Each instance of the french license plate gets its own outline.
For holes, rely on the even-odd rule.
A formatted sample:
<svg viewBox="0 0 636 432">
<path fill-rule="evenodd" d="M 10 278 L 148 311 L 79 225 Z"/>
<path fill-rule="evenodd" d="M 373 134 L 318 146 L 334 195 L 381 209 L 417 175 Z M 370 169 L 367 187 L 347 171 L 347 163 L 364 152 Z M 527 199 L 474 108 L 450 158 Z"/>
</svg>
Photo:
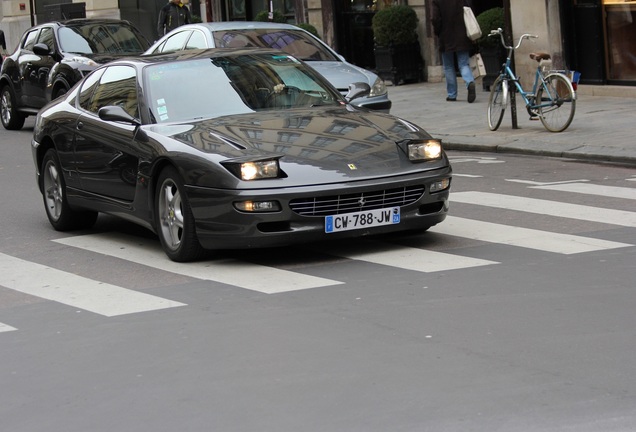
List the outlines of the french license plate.
<svg viewBox="0 0 636 432">
<path fill-rule="evenodd" d="M 325 232 L 329 233 L 367 228 L 400 223 L 400 207 L 387 208 L 362 211 L 338 215 L 328 216 L 325 217 Z"/>
</svg>

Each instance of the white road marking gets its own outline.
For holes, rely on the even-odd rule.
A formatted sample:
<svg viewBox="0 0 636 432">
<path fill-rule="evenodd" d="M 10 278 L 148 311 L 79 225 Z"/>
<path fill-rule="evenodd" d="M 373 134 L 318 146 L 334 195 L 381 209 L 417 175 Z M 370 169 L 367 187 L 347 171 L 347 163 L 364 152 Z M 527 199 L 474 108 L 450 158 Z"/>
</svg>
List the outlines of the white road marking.
<svg viewBox="0 0 636 432">
<path fill-rule="evenodd" d="M 127 314 L 170 308 L 185 305 L 178 302 L 104 283 L 0 253 L 0 285 L 16 291 L 43 298 L 110 317 Z"/>
<path fill-rule="evenodd" d="M 341 248 L 336 251 L 330 249 L 327 253 L 350 259 L 426 273 L 460 269 L 496 264 L 500 262 L 461 256 L 415 248 L 371 241 L 367 241 L 350 247 L 345 250 Z"/>
<path fill-rule="evenodd" d="M 568 184 L 560 184 L 536 186 L 530 187 L 536 189 L 551 190 L 575 193 L 626 199 L 636 200 L 636 188 L 632 188 L 609 186 L 605 186 L 593 184 L 579 183 L 570 183 Z"/>
<path fill-rule="evenodd" d="M 457 173 L 453 173 L 453 177 L 460 177 L 477 178 L 481 178 L 484 176 L 480 175 L 462 174 Z"/>
<path fill-rule="evenodd" d="M 621 226 L 636 227 L 636 213 L 626 211 L 602 208 L 537 199 L 483 192 L 470 191 L 451 193 L 450 200 L 454 202 L 472 204 L 496 208 L 560 217 L 589 221 Z"/>
<path fill-rule="evenodd" d="M 482 164 L 504 163 L 506 162 L 502 160 L 498 160 L 494 157 L 471 158 L 465 157 L 449 157 L 452 164 L 458 163 L 469 162 L 476 162 Z"/>
<path fill-rule="evenodd" d="M 268 294 L 272 294 L 298 290 L 342 284 L 343 282 L 313 276 L 237 260 L 233 259 L 227 259 L 189 263 L 177 263 L 169 260 L 159 246 L 157 241 L 135 238 L 121 234 L 112 233 L 70 237 L 56 240 L 56 242 L 133 262 L 162 270 L 203 280 L 210 280 Z"/>
<path fill-rule="evenodd" d="M 543 231 L 474 220 L 448 216 L 443 223 L 430 229 L 434 232 L 482 241 L 515 246 L 563 254 L 571 254 L 633 246 L 634 245 L 578 236 Z"/>
<path fill-rule="evenodd" d="M 552 182 L 539 182 L 530 180 L 512 179 L 505 179 L 506 181 L 511 182 L 526 184 L 529 184 L 534 186 L 538 186 L 557 185 L 561 184 L 574 183 L 586 182 L 590 181 L 585 179 L 571 180 Z"/>
<path fill-rule="evenodd" d="M 13 327 L 0 322 L 0 333 L 5 332 L 13 331 L 17 330 L 17 329 Z"/>
</svg>

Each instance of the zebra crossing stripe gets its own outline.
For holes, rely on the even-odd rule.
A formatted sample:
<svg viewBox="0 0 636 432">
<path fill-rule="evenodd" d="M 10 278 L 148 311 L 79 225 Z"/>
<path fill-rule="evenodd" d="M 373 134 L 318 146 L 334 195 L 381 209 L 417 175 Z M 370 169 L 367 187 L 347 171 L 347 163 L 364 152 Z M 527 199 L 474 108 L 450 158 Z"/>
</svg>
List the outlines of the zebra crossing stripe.
<svg viewBox="0 0 636 432">
<path fill-rule="evenodd" d="M 17 329 L 13 327 L 0 322 L 0 333 L 5 332 L 13 331 L 17 330 Z"/>
<path fill-rule="evenodd" d="M 632 246 L 634 245 L 566 234 L 556 233 L 480 221 L 456 217 L 448 216 L 444 222 L 430 229 L 434 232 L 493 243 L 503 244 L 562 254 L 573 254 Z"/>
<path fill-rule="evenodd" d="M 218 282 L 268 294 L 272 294 L 298 290 L 342 284 L 342 282 L 289 271 L 233 259 L 223 259 L 190 263 L 177 263 L 169 260 L 159 246 L 158 241 L 137 238 L 115 233 L 78 236 L 55 240 L 59 243 L 106 255 L 112 256 L 139 264 L 198 279 Z"/>
<path fill-rule="evenodd" d="M 178 302 L 104 283 L 0 253 L 0 285 L 13 290 L 54 301 L 109 317 L 128 314 L 169 308 L 186 305 Z"/>
<path fill-rule="evenodd" d="M 626 199 L 636 200 L 636 188 L 631 188 L 599 185 L 584 183 L 569 183 L 565 184 L 557 184 L 536 186 L 532 186 L 531 188 L 576 193 Z"/>
<path fill-rule="evenodd" d="M 326 251 L 327 253 L 349 259 L 394 267 L 409 270 L 427 273 L 476 267 L 495 264 L 499 264 L 499 262 L 450 254 L 422 249 L 371 241 L 367 241 L 345 249 L 340 248 L 336 251 L 332 250 Z"/>
<path fill-rule="evenodd" d="M 636 227 L 636 213 L 627 211 L 601 208 L 575 204 L 571 204 L 554 201 L 515 196 L 483 192 L 470 191 L 451 193 L 450 202 L 463 203 L 525 212 L 581 220 L 628 227 Z"/>
</svg>

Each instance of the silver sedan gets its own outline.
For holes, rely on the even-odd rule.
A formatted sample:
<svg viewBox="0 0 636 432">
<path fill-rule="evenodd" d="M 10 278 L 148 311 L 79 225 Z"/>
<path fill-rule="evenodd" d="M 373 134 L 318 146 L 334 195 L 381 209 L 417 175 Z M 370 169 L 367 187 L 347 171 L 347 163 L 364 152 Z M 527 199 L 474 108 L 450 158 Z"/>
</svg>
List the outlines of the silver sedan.
<svg viewBox="0 0 636 432">
<path fill-rule="evenodd" d="M 264 22 L 235 22 L 215 22 L 184 25 L 166 34 L 148 49 L 145 54 L 154 54 L 201 48 L 227 48 L 260 47 L 279 49 L 305 62 L 324 77 L 343 94 L 347 93 L 349 84 L 356 82 L 367 82 L 371 88 L 370 95 L 352 102 L 357 106 L 389 113 L 392 104 L 388 97 L 388 91 L 382 79 L 372 72 L 349 63 L 325 43 L 308 32 L 294 25 Z"/>
</svg>

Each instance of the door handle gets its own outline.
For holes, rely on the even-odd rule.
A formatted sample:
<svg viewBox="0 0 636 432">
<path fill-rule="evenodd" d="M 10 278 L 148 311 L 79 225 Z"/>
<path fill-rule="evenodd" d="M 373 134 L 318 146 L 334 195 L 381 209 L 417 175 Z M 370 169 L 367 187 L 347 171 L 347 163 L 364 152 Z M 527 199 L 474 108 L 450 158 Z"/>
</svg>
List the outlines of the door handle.
<svg viewBox="0 0 636 432">
<path fill-rule="evenodd" d="M 81 130 L 84 126 L 83 122 L 79 121 L 76 125 L 76 129 L 79 130 Z"/>
</svg>

